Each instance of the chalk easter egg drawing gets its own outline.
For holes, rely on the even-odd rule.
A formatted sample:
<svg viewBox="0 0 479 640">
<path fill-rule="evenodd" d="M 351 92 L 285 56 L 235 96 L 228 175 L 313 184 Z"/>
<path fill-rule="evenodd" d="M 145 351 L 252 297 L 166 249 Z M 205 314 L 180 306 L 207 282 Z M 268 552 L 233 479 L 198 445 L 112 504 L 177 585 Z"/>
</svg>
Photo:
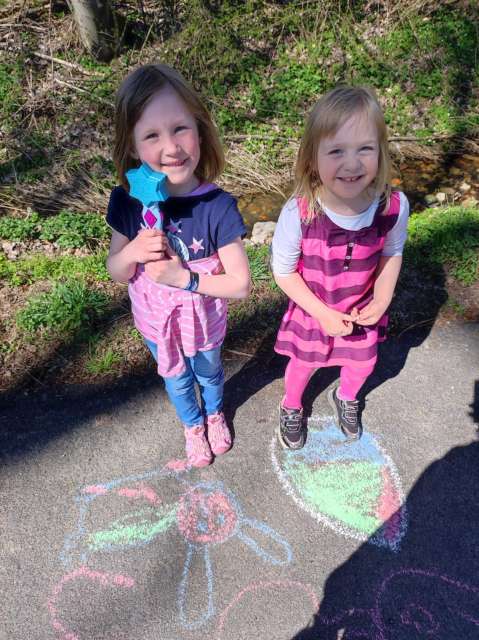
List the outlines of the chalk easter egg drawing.
<svg viewBox="0 0 479 640">
<path fill-rule="evenodd" d="M 338 533 L 398 552 L 407 527 L 407 515 L 401 483 L 394 463 L 372 435 L 365 430 L 361 439 L 353 442 L 346 441 L 331 417 L 314 416 L 309 419 L 307 443 L 303 449 L 295 451 L 282 449 L 274 437 L 271 443 L 272 463 L 285 491 L 302 509 L 319 522 L 325 524 Z"/>
</svg>

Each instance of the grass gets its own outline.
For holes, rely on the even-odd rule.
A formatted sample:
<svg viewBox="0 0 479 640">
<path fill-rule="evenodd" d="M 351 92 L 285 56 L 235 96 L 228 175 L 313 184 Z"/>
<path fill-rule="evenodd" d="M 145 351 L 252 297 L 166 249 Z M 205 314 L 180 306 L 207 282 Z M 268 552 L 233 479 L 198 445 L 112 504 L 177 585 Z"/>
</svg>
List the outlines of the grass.
<svg viewBox="0 0 479 640">
<path fill-rule="evenodd" d="M 48 333 L 64 333 L 68 335 L 75 330 L 87 327 L 105 314 L 110 303 L 110 298 L 102 292 L 91 289 L 84 283 L 73 280 L 62 283 L 55 283 L 49 291 L 35 296 L 28 301 L 24 309 L 18 312 L 16 316 L 16 322 L 19 328 L 25 332 L 28 336 L 32 336 L 41 329 Z"/>
<path fill-rule="evenodd" d="M 273 280 L 269 264 L 270 252 L 270 246 L 262 245 L 257 246 L 253 245 L 246 246 L 246 252 L 248 257 L 253 285 L 257 284 L 257 283 L 266 281 L 272 286 L 270 287 L 276 286 Z"/>
<path fill-rule="evenodd" d="M 406 262 L 427 269 L 437 270 L 446 267 L 457 280 L 465 285 L 470 285 L 478 280 L 479 253 L 479 208 L 446 207 L 442 209 L 432 209 L 422 213 L 411 216 L 409 223 L 409 238 L 405 255 Z"/>
<path fill-rule="evenodd" d="M 13 286 L 17 286 L 34 283 L 42 280 L 59 281 L 70 279 L 79 279 L 91 282 L 104 282 L 109 281 L 109 275 L 106 269 L 106 251 L 101 251 L 88 256 L 80 257 L 67 255 L 63 256 L 51 257 L 41 254 L 35 254 L 23 259 L 12 261 L 7 259 L 4 254 L 0 254 L 0 278 Z"/>
<path fill-rule="evenodd" d="M 16 112 L 20 109 L 24 99 L 21 88 L 22 68 L 22 58 L 20 57 L 14 61 L 0 63 L 0 113 L 2 128 L 8 134 L 12 129 Z"/>
<path fill-rule="evenodd" d="M 98 346 L 90 351 L 90 355 L 85 364 L 85 369 L 90 375 L 99 376 L 109 374 L 116 369 L 117 365 L 122 361 L 122 356 L 112 348 L 108 347 L 105 349 Z"/>
<path fill-rule="evenodd" d="M 80 213 L 64 210 L 55 215 L 47 218 L 41 218 L 35 211 L 23 218 L 8 216 L 0 218 L 0 238 L 9 241 L 24 242 L 38 239 L 47 242 L 55 243 L 58 247 L 66 249 L 85 248 L 91 248 L 107 240 L 111 233 L 103 217 L 93 213 Z"/>
</svg>

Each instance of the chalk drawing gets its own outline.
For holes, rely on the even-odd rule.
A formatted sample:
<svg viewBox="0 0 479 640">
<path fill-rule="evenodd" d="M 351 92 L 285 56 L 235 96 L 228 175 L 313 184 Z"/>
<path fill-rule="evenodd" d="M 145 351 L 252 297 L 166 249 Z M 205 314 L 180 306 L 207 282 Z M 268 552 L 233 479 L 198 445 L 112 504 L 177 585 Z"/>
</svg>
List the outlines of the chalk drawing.
<svg viewBox="0 0 479 640">
<path fill-rule="evenodd" d="M 280 449 L 275 436 L 271 442 L 272 464 L 286 493 L 304 510 L 319 522 L 324 523 L 338 533 L 361 541 L 365 541 L 397 552 L 407 528 L 407 514 L 400 480 L 393 462 L 370 433 L 364 431 L 362 439 L 348 443 L 335 425 L 333 417 L 314 416 L 308 420 L 308 437 L 305 447 L 297 451 Z"/>
<path fill-rule="evenodd" d="M 292 559 L 292 552 L 288 542 L 264 523 L 244 515 L 240 505 L 233 493 L 220 482 L 207 482 L 191 483 L 182 475 L 189 469 L 178 461 L 173 461 L 161 468 L 139 475 L 84 487 L 76 497 L 79 513 L 78 523 L 74 532 L 66 537 L 61 558 L 66 567 L 78 562 L 85 565 L 96 552 L 112 552 L 126 548 L 136 548 L 149 544 L 173 529 L 179 532 L 186 544 L 186 555 L 178 591 L 178 612 L 181 625 L 189 629 L 199 628 L 214 615 L 214 579 L 210 553 L 212 547 L 233 538 L 243 543 L 265 562 L 275 565 L 289 564 Z M 107 527 L 93 531 L 86 524 L 93 503 L 109 496 L 118 496 L 136 504 L 141 503 L 138 508 L 110 522 Z M 188 613 L 188 603 L 192 577 L 191 570 L 194 562 L 201 564 L 205 580 L 205 601 L 193 614 Z M 161 499 L 152 482 L 172 477 L 178 481 L 177 493 L 167 502 Z M 262 545 L 268 540 L 268 550 Z M 264 543 L 258 542 L 258 536 Z"/>
<path fill-rule="evenodd" d="M 67 629 L 61 619 L 57 610 L 57 601 L 63 589 L 66 584 L 79 579 L 98 583 L 102 588 L 111 587 L 132 588 L 135 584 L 135 580 L 129 576 L 125 576 L 120 574 L 114 574 L 90 570 L 88 567 L 83 566 L 62 577 L 58 584 L 55 585 L 48 603 L 52 626 L 59 636 L 60 640 L 80 640 L 79 636 Z"/>
<path fill-rule="evenodd" d="M 181 624 L 186 628 L 194 629 L 203 625 L 214 614 L 213 593 L 213 575 L 210 557 L 209 546 L 219 544 L 234 536 L 246 545 L 266 562 L 276 565 L 289 564 L 292 558 L 292 552 L 288 543 L 264 523 L 244 516 L 238 502 L 232 492 L 224 488 L 223 484 L 219 482 L 195 484 L 181 499 L 178 511 L 178 527 L 188 544 L 187 555 L 179 590 L 179 612 Z M 189 617 L 186 613 L 186 605 L 191 563 L 195 554 L 202 556 L 207 582 L 207 602 L 199 616 Z M 256 531 L 273 540 L 280 548 L 280 553 L 276 556 L 264 550 L 250 534 Z"/>
<path fill-rule="evenodd" d="M 390 572 L 381 582 L 372 597 L 374 602 L 372 609 L 349 608 L 333 618 L 329 618 L 321 614 L 321 604 L 315 627 L 320 634 L 327 628 L 332 628 L 340 638 L 347 632 L 346 638 L 362 638 L 366 640 L 423 640 L 428 637 L 437 640 L 459 640 L 461 631 L 466 634 L 466 638 L 479 637 L 479 588 L 461 582 L 431 569 L 407 567 Z"/>
<path fill-rule="evenodd" d="M 301 582 L 290 580 L 267 581 L 253 582 L 239 592 L 220 614 L 217 629 L 217 640 L 221 640 L 225 637 L 225 627 L 232 610 L 249 594 L 254 594 L 256 595 L 262 591 L 271 592 L 283 591 L 285 594 L 299 594 L 304 597 L 309 601 L 307 606 L 312 614 L 316 613 L 319 608 L 319 602 L 317 596 L 310 585 Z M 251 637 L 264 637 L 261 630 L 256 627 L 250 630 Z M 268 631 L 269 635 L 274 627 L 274 618 L 270 620 L 271 626 Z M 290 600 L 292 595 L 289 595 Z M 257 625 L 256 619 L 255 624 Z"/>
<path fill-rule="evenodd" d="M 90 485 L 81 489 L 75 499 L 79 513 L 77 526 L 73 533 L 66 536 L 60 559 L 67 568 L 79 564 L 86 565 L 92 553 L 100 551 L 116 551 L 126 546 L 133 547 L 140 547 L 150 543 L 157 537 L 165 532 L 175 524 L 176 518 L 177 501 L 181 494 L 182 473 L 188 470 L 187 466 L 180 461 L 172 460 L 164 466 L 139 475 L 116 479 L 107 483 Z M 114 520 L 108 528 L 92 532 L 88 530 L 87 517 L 95 501 L 115 494 L 130 501 L 143 502 L 143 507 Z M 172 478 L 179 482 L 177 494 L 171 502 L 167 503 L 160 499 L 156 489 L 151 485 L 152 481 L 165 479 Z"/>
<path fill-rule="evenodd" d="M 336 636 L 337 640 L 347 639 L 362 640 L 381 640 L 378 635 L 377 627 L 374 623 L 373 617 L 374 611 L 372 610 L 357 608 L 351 608 L 332 619 L 320 618 L 320 628 L 322 632 L 323 625 L 327 627 L 332 627 L 336 632 Z"/>
<path fill-rule="evenodd" d="M 475 631 L 479 638 L 479 588 L 459 581 L 436 571 L 416 568 L 404 568 L 390 573 L 382 582 L 377 592 L 373 618 L 379 630 L 379 640 L 391 640 L 402 638 L 407 628 L 410 639 L 432 637 L 443 640 L 452 639 L 460 621 L 462 626 Z"/>
</svg>

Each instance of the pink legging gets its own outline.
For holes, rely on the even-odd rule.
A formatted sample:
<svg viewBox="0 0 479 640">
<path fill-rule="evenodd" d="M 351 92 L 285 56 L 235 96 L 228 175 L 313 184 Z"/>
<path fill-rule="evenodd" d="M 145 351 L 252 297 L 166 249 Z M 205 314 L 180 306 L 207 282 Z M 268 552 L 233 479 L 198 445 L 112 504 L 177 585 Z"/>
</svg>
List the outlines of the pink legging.
<svg viewBox="0 0 479 640">
<path fill-rule="evenodd" d="M 302 408 L 302 397 L 305 389 L 311 377 L 317 369 L 296 363 L 291 358 L 285 370 L 285 396 L 282 403 L 287 408 Z M 338 396 L 344 400 L 355 400 L 358 392 L 366 380 L 374 369 L 374 365 L 360 368 L 348 366 L 341 367 L 340 376 L 340 383 L 338 391 Z"/>
</svg>

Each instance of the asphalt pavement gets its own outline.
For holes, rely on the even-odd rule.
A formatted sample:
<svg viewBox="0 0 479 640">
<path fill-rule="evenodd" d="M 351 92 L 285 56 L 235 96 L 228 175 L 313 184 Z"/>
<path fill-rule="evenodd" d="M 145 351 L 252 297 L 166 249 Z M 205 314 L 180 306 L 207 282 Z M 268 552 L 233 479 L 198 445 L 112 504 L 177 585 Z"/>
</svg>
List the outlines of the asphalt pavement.
<svg viewBox="0 0 479 640">
<path fill-rule="evenodd" d="M 48 389 L 2 400 L 0 422 L 0 540 L 1 640 L 195 640 L 206 636 L 215 640 L 371 639 L 376 640 L 470 640 L 479 638 L 479 347 L 479 325 L 442 324 L 433 328 L 412 329 L 382 345 L 379 364 L 368 386 L 363 413 L 365 432 L 359 443 L 346 443 L 334 423 L 325 394 L 338 375 L 336 368 L 316 374 L 307 390 L 308 436 L 306 447 L 298 452 L 283 451 L 275 438 L 285 359 L 277 356 L 250 358 L 226 352 L 226 412 L 235 434 L 234 448 L 205 469 L 188 469 L 184 464 L 183 434 L 155 372 L 111 389 L 88 388 Z"/>
</svg>

